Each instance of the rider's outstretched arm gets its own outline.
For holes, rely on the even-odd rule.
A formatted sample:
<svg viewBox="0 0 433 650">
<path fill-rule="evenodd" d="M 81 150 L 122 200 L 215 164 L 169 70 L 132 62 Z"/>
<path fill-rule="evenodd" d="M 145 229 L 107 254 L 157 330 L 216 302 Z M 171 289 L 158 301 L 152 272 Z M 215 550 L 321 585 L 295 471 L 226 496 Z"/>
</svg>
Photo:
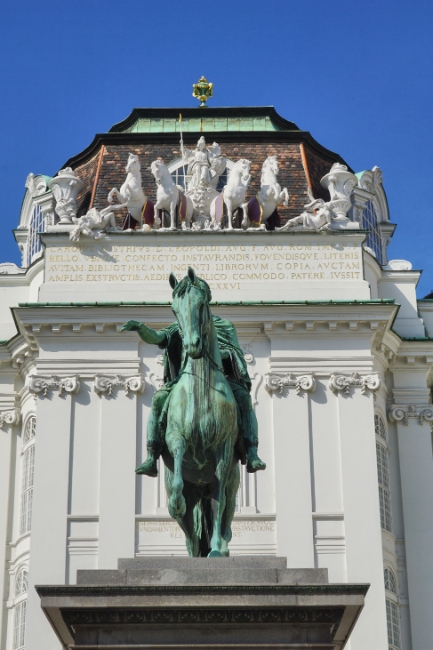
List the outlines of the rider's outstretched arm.
<svg viewBox="0 0 433 650">
<path fill-rule="evenodd" d="M 122 327 L 121 331 L 137 331 L 141 339 L 147 343 L 162 346 L 166 341 L 167 337 L 165 331 L 156 331 L 137 321 L 130 320 Z"/>
</svg>

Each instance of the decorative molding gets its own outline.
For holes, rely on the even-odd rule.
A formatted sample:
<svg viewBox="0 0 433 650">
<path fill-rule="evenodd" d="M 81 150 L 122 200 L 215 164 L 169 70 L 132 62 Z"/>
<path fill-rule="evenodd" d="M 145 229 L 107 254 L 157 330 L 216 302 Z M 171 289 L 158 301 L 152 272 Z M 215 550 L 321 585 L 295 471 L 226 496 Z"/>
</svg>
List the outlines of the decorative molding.
<svg viewBox="0 0 433 650">
<path fill-rule="evenodd" d="M 273 373 L 265 373 L 265 387 L 268 392 L 272 394 L 272 393 L 277 391 L 279 394 L 283 394 L 285 389 L 295 388 L 297 396 L 298 395 L 308 392 L 312 392 L 315 390 L 316 384 L 313 374 L 306 374 L 297 376 L 291 373 L 287 374 L 283 377 L 280 376 Z"/>
<path fill-rule="evenodd" d="M 417 419 L 420 426 L 427 422 L 429 423 L 433 423 L 433 406 L 402 405 L 392 405 L 388 412 L 388 417 L 390 422 L 402 422 L 403 425 L 408 426 L 409 422 L 409 419 Z"/>
<path fill-rule="evenodd" d="M 120 375 L 114 376 L 96 375 L 94 382 L 94 391 L 98 394 L 107 393 L 110 397 L 113 393 L 114 389 L 120 389 L 124 390 L 126 395 L 133 393 L 143 393 L 145 388 L 145 383 L 143 378 L 141 375 L 137 375 L 129 377 L 125 377 Z"/>
<path fill-rule="evenodd" d="M 330 377 L 329 387 L 334 392 L 342 392 L 347 395 L 349 395 L 352 388 L 361 388 L 361 395 L 369 394 L 369 392 L 376 392 L 379 388 L 381 384 L 380 378 L 376 375 L 366 375 L 362 376 L 357 373 L 353 373 L 349 376 L 340 374 L 333 373 Z"/>
<path fill-rule="evenodd" d="M 15 425 L 19 423 L 21 418 L 21 414 L 19 409 L 4 411 L 0 413 L 0 428 L 4 429 L 10 426 Z"/>
<path fill-rule="evenodd" d="M 58 391 L 60 396 L 64 393 L 78 393 L 80 386 L 79 376 L 77 375 L 61 378 L 55 375 L 49 377 L 45 376 L 31 375 L 30 377 L 29 388 L 30 392 L 37 394 L 42 393 L 44 397 L 48 396 L 49 391 Z"/>
<path fill-rule="evenodd" d="M 258 403 L 258 391 L 263 380 L 263 375 L 260 373 L 255 373 L 251 378 L 252 384 L 251 391 L 252 405 L 254 410 L 257 405 Z"/>
<path fill-rule="evenodd" d="M 249 343 L 243 344 L 241 345 L 242 351 L 243 351 L 245 360 L 247 364 L 251 364 L 255 361 L 254 356 L 252 352 L 252 342 L 247 342 Z"/>
<path fill-rule="evenodd" d="M 194 623 L 214 625 L 220 623 L 228 624 L 253 623 L 315 623 L 324 623 L 338 625 L 344 613 L 344 608 L 294 607 L 292 608 L 266 608 L 232 609 L 208 608 L 180 609 L 142 609 L 124 610 L 88 609 L 79 611 L 73 610 L 62 610 L 62 616 L 67 625 L 106 624 L 189 624 Z"/>
</svg>

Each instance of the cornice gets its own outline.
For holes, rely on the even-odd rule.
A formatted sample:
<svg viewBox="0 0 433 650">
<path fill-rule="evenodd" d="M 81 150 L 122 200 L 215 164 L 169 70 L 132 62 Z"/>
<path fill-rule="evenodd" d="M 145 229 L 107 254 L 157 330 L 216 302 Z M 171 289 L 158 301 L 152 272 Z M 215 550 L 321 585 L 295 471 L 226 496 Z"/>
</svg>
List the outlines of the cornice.
<svg viewBox="0 0 433 650">
<path fill-rule="evenodd" d="M 0 275 L 0 286 L 4 287 L 13 286 L 30 286 L 37 275 L 44 270 L 44 260 L 43 255 L 33 262 L 30 266 L 26 268 L 25 273 L 9 274 Z M 22 231 L 13 231 L 17 233 Z"/>
<path fill-rule="evenodd" d="M 210 306 L 214 312 L 231 320 L 240 331 L 260 328 L 268 338 L 286 338 L 291 336 L 316 338 L 320 336 L 373 337 L 378 330 L 389 327 L 398 308 L 392 301 L 336 302 L 311 302 L 298 303 L 215 303 Z M 142 303 L 132 304 L 112 303 L 94 304 L 74 304 L 57 305 L 53 304 L 21 306 L 12 310 L 20 332 L 25 338 L 32 350 L 36 349 L 40 339 L 48 337 L 116 337 L 120 335 L 123 337 L 134 336 L 130 333 L 121 333 L 122 325 L 131 318 L 149 323 L 153 327 L 161 327 L 173 321 L 174 318 L 169 304 Z"/>
<path fill-rule="evenodd" d="M 88 596 L 159 595 L 179 595 L 183 596 L 212 594 L 221 595 L 295 595 L 299 596 L 320 595 L 332 596 L 337 595 L 357 595 L 364 596 L 369 588 L 370 584 L 340 584 L 335 583 L 319 585 L 225 585 L 161 585 L 153 586 L 149 585 L 131 586 L 112 585 L 102 586 L 58 585 L 48 586 L 36 585 L 35 589 L 41 597 L 61 596 Z"/>
</svg>

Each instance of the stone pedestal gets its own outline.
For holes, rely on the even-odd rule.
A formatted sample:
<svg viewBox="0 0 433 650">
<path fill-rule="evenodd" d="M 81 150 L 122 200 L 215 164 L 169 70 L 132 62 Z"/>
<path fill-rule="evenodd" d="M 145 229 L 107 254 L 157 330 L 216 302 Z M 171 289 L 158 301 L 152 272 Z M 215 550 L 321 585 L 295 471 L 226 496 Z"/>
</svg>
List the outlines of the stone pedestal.
<svg viewBox="0 0 433 650">
<path fill-rule="evenodd" d="M 286 558 L 266 556 L 239 556 L 227 558 L 149 557 L 118 561 L 118 570 L 98 570 L 78 571 L 76 586 L 36 586 L 41 599 L 41 605 L 54 630 L 65 647 L 83 650 L 144 648 L 149 649 L 208 649 L 219 650 L 232 648 L 253 649 L 263 648 L 326 650 L 343 648 L 363 607 L 368 584 L 328 584 L 326 569 L 286 569 Z"/>
</svg>

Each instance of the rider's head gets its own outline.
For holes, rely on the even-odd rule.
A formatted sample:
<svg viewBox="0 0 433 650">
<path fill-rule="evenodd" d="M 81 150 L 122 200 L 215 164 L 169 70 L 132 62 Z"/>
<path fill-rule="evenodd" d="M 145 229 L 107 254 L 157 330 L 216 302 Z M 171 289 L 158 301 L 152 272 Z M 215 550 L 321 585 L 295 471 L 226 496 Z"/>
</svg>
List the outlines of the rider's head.
<svg viewBox="0 0 433 650">
<path fill-rule="evenodd" d="M 197 148 L 201 151 L 203 151 L 206 147 L 206 142 L 204 136 L 201 136 L 197 143 Z"/>
</svg>

